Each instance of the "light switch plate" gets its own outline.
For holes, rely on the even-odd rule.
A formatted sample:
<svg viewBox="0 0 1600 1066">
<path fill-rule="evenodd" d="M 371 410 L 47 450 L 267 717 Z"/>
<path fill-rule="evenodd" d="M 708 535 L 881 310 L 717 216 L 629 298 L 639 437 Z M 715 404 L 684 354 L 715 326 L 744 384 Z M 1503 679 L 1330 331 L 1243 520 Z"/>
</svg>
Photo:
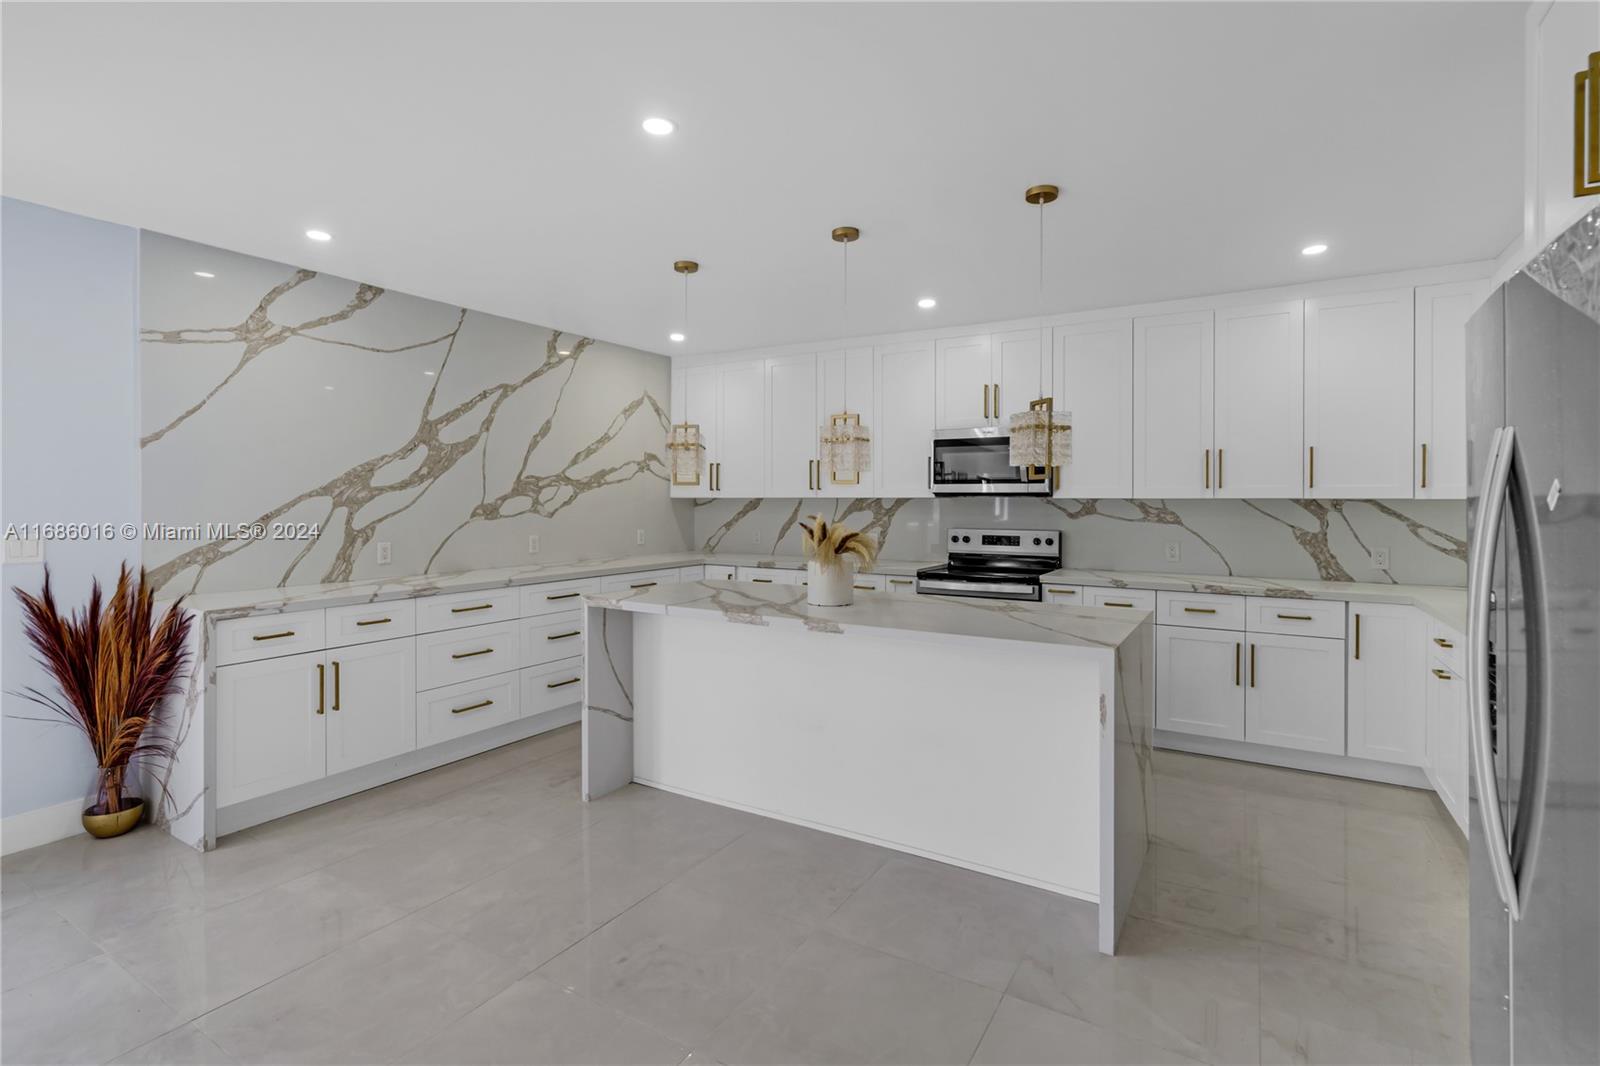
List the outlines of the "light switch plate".
<svg viewBox="0 0 1600 1066">
<path fill-rule="evenodd" d="M 377 565 L 383 566 L 392 564 L 392 542 L 376 542 L 376 559 Z"/>
<path fill-rule="evenodd" d="M 636 544 L 641 546 L 645 544 L 645 530 L 641 528 L 636 530 Z"/>
<path fill-rule="evenodd" d="M 10 564 L 25 564 L 42 563 L 44 559 L 43 541 L 39 539 L 26 539 L 6 538 L 5 543 L 4 562 Z"/>
<path fill-rule="evenodd" d="M 527 549 L 529 554 L 537 554 L 540 550 L 540 538 L 538 534 L 529 534 L 528 539 L 528 545 Z"/>
</svg>

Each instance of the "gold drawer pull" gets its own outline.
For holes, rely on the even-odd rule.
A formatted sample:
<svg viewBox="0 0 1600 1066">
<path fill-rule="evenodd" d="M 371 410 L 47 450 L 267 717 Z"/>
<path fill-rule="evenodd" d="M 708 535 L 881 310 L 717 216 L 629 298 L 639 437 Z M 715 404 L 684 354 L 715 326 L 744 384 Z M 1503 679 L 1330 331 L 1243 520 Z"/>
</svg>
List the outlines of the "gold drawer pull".
<svg viewBox="0 0 1600 1066">
<path fill-rule="evenodd" d="M 479 656 L 492 653 L 494 648 L 485 648 L 476 651 L 460 653 L 453 653 L 451 658 L 456 660 Z"/>
<path fill-rule="evenodd" d="M 355 623 L 358 627 L 390 623 L 393 619 L 390 617 L 383 617 L 383 618 L 359 620 Z"/>
<path fill-rule="evenodd" d="M 1435 637 L 1433 639 L 1435 644 L 1440 647 L 1446 649 L 1450 649 L 1454 648 L 1454 643 L 1443 638 Z"/>
<path fill-rule="evenodd" d="M 864 585 L 853 585 L 853 588 L 859 590 L 876 590 L 874 586 Z"/>
<path fill-rule="evenodd" d="M 1131 608 L 1135 605 L 1130 602 L 1116 601 L 1105 601 L 1102 606 L 1125 608 Z"/>
<path fill-rule="evenodd" d="M 765 578 L 751 578 L 752 583 L 773 583 L 773 579 Z"/>
<path fill-rule="evenodd" d="M 277 639 L 294 636 L 296 631 L 290 630 L 277 632 L 266 634 L 258 634 L 253 636 L 252 640 L 257 641 L 261 641 Z"/>
<path fill-rule="evenodd" d="M 647 582 L 631 584 L 629 589 L 641 589 L 655 586 L 657 584 L 656 580 Z"/>
<path fill-rule="evenodd" d="M 1436 678 L 1447 681 L 1452 679 L 1452 675 L 1446 671 L 1438 668 L 1433 668 L 1431 671 Z"/>
<path fill-rule="evenodd" d="M 913 583 L 911 579 L 894 579 L 892 578 L 888 580 L 890 584 L 899 585 L 910 585 Z"/>
<path fill-rule="evenodd" d="M 1278 613 L 1276 617 L 1282 620 L 1309 621 L 1314 620 L 1312 615 L 1289 614 Z"/>
<path fill-rule="evenodd" d="M 580 631 L 569 631 L 558 634 L 552 634 L 546 636 L 547 641 L 565 639 L 580 635 Z"/>
<path fill-rule="evenodd" d="M 326 676 L 325 665 L 319 662 L 316 666 L 318 678 L 318 703 L 315 712 L 318 715 L 325 715 L 325 692 L 326 688 L 325 684 Z"/>
<path fill-rule="evenodd" d="M 452 608 L 450 613 L 462 613 L 473 612 L 492 608 L 494 604 L 488 603 L 478 605 Z"/>
<path fill-rule="evenodd" d="M 547 683 L 547 689 L 553 689 L 576 683 L 582 680 L 579 676 L 562 681 L 553 683 Z"/>
<path fill-rule="evenodd" d="M 1217 614 L 1217 610 L 1213 608 L 1184 607 L 1185 613 Z"/>
<path fill-rule="evenodd" d="M 453 708 L 450 713 L 455 714 L 460 714 L 490 706 L 495 702 L 491 699 L 486 699 L 476 703 L 458 708 Z"/>
<path fill-rule="evenodd" d="M 561 600 L 578 597 L 582 594 L 576 591 L 559 594 L 546 594 L 547 601 L 552 601 Z"/>
<path fill-rule="evenodd" d="M 1047 591 L 1054 595 L 1076 595 L 1078 590 L 1065 588 L 1047 588 Z"/>
</svg>

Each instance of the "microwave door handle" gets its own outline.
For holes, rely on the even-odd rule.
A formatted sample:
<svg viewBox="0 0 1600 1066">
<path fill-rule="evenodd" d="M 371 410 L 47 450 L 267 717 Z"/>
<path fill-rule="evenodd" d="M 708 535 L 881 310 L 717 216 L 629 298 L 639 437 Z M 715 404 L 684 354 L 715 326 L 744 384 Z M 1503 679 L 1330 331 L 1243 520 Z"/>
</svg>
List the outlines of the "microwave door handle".
<svg viewBox="0 0 1600 1066">
<path fill-rule="evenodd" d="M 1489 707 L 1489 605 L 1496 543 L 1499 539 L 1501 516 L 1510 474 L 1509 427 L 1501 427 L 1492 437 L 1486 462 L 1478 518 L 1469 549 L 1468 602 L 1468 713 L 1472 771 L 1477 790 L 1485 843 L 1497 891 L 1512 920 L 1520 918 L 1516 886 L 1512 873 L 1505 825 L 1493 759 Z"/>
<path fill-rule="evenodd" d="M 1511 835 L 1510 861 L 1520 909 L 1526 912 L 1538 855 L 1547 800 L 1552 725 L 1549 622 L 1541 536 L 1538 521 L 1538 502 L 1527 474 L 1525 452 L 1510 427 L 1506 428 L 1511 461 L 1508 499 L 1518 540 L 1518 565 L 1521 578 L 1527 667 L 1526 708 L 1521 780 L 1516 819 Z"/>
</svg>

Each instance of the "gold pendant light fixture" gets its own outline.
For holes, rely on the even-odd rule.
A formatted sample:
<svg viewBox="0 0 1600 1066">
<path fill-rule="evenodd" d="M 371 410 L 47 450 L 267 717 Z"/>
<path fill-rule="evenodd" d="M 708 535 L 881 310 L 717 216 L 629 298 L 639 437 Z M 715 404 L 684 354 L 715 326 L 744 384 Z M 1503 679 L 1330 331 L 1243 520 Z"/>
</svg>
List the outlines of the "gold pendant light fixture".
<svg viewBox="0 0 1600 1066">
<path fill-rule="evenodd" d="M 821 433 L 820 446 L 823 468 L 828 471 L 830 483 L 837 485 L 859 485 L 862 473 L 870 471 L 872 449 L 870 431 L 862 423 L 860 413 L 850 412 L 848 400 L 849 361 L 848 350 L 843 350 L 843 410 L 830 415 Z M 841 323 L 841 350 L 848 335 L 848 247 L 860 238 L 860 230 L 852 226 L 840 226 L 831 231 L 831 239 L 841 244 L 843 256 Z"/>
<path fill-rule="evenodd" d="M 1055 481 L 1056 473 L 1071 459 L 1071 412 L 1055 410 L 1053 397 L 1045 395 L 1043 380 L 1044 368 L 1051 359 L 1043 317 L 1045 244 L 1044 207 L 1059 198 L 1059 189 L 1056 185 L 1043 184 L 1030 187 L 1025 193 L 1025 202 L 1039 207 L 1038 274 L 1037 309 L 1040 319 L 1039 375 L 1037 397 L 1026 410 L 1011 415 L 1009 420 L 1010 464 L 1024 468 L 1024 479 L 1031 481 Z"/>
<path fill-rule="evenodd" d="M 667 443 L 671 484 L 678 486 L 699 485 L 701 481 L 705 448 L 699 424 L 688 421 L 687 400 L 685 396 L 685 421 L 670 426 Z M 669 335 L 673 343 L 680 343 L 686 339 L 688 315 L 688 277 L 698 271 L 699 263 L 689 260 L 674 261 L 673 270 L 684 278 L 682 329 Z"/>
</svg>

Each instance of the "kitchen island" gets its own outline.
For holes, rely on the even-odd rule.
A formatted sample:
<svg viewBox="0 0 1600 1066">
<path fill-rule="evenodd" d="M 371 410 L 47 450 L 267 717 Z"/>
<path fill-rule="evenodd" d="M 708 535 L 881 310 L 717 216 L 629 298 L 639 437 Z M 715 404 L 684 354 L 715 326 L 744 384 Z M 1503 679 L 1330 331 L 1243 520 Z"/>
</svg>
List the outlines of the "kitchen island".
<svg viewBox="0 0 1600 1066">
<path fill-rule="evenodd" d="M 805 588 L 718 580 L 586 595 L 582 790 L 590 800 L 634 782 L 914 853 L 1100 904 L 1099 950 L 1112 954 L 1145 858 L 1152 824 L 1153 630 L 1149 614 L 973 599 L 860 593 L 852 607 L 809 607 Z"/>
</svg>

